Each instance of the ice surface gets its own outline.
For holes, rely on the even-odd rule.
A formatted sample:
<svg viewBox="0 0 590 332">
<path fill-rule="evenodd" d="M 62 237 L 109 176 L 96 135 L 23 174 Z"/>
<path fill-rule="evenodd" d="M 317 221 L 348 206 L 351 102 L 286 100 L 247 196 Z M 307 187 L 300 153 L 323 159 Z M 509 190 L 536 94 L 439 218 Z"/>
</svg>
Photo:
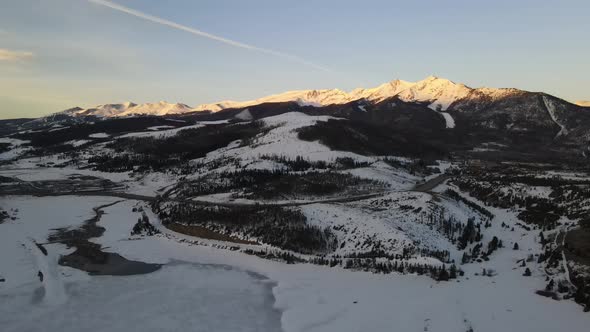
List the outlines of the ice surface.
<svg viewBox="0 0 590 332">
<path fill-rule="evenodd" d="M 46 245 L 48 257 L 35 247 L 33 239 L 43 244 L 50 229 L 57 227 L 76 227 L 92 215 L 92 207 L 114 201 L 116 199 L 89 197 L 58 197 L 44 198 L 15 197 L 2 200 L 3 207 L 9 209 L 19 209 L 19 219 L 0 225 L 0 275 L 7 280 L 0 284 L 0 323 L 3 331 L 125 331 L 139 330 L 146 331 L 281 331 L 280 312 L 273 308 L 274 300 L 271 290 L 272 283 L 262 276 L 236 268 L 219 265 L 205 265 L 192 262 L 170 261 L 163 269 L 151 274 L 122 277 L 100 276 L 89 276 L 79 271 L 56 265 L 59 255 L 69 252 L 64 246 L 57 244 Z M 105 235 L 106 239 L 126 239 L 137 214 L 131 212 L 131 205 L 122 203 L 112 207 L 108 231 Z M 43 283 L 38 279 L 37 272 L 42 270 L 44 277 Z M 149 242 L 132 241 L 141 247 Z M 123 227 L 113 227 L 113 220 Z"/>
<path fill-rule="evenodd" d="M 269 285 L 262 277 L 225 266 L 194 264 L 175 262 L 156 272 L 145 275 L 118 277 L 105 276 L 93 277 L 68 283 L 66 289 L 68 299 L 66 303 L 56 306 L 50 306 L 39 304 L 31 304 L 24 291 L 20 294 L 3 293 L 3 300 L 0 304 L 0 323 L 3 331 L 139 331 L 243 331 L 281 331 L 280 312 L 273 308 L 274 299 Z"/>
</svg>

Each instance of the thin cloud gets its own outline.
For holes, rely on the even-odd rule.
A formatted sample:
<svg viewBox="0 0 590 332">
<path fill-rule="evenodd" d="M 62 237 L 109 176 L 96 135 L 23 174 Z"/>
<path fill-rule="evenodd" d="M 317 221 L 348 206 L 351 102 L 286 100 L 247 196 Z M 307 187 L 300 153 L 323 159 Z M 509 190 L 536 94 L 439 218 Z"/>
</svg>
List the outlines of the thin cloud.
<svg viewBox="0 0 590 332">
<path fill-rule="evenodd" d="M 17 51 L 5 49 L 0 49 L 0 61 L 20 61 L 29 59 L 33 57 L 33 53 L 29 52 Z"/>
<path fill-rule="evenodd" d="M 212 34 L 180 24 L 158 17 L 154 16 L 105 0 L 87 0 L 90 2 L 110 8 L 117 11 L 121 12 L 140 18 L 159 24 L 190 33 L 195 35 L 213 40 L 232 46 L 240 48 L 259 52 L 287 59 L 296 62 L 324 71 L 330 71 L 328 68 L 314 63 L 297 56 L 269 49 L 259 47 L 233 40 Z"/>
</svg>

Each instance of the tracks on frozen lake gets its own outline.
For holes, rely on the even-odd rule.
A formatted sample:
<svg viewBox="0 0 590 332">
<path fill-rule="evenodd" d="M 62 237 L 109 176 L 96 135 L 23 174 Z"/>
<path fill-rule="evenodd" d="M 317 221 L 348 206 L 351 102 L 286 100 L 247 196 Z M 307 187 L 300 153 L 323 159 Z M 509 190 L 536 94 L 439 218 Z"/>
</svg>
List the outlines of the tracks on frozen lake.
<svg viewBox="0 0 590 332">
<path fill-rule="evenodd" d="M 30 238 L 22 244 L 34 257 L 35 265 L 39 271 L 39 276 L 43 289 L 43 302 L 50 305 L 57 305 L 65 303 L 67 301 L 67 297 L 64 284 L 56 265 L 57 259 L 53 253 L 49 254 L 45 248 L 34 240 Z"/>
</svg>

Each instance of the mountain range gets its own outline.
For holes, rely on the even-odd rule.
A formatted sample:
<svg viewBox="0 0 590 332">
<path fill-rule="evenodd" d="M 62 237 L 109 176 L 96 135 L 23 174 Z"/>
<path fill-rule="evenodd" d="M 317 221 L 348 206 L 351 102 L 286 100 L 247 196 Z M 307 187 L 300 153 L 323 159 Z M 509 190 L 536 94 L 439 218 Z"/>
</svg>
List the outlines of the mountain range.
<svg viewBox="0 0 590 332">
<path fill-rule="evenodd" d="M 485 148 L 487 159 L 502 149 L 501 158 L 506 158 L 505 152 L 518 153 L 520 159 L 533 158 L 540 161 L 549 158 L 564 158 L 564 154 L 571 159 L 587 159 L 590 154 L 590 108 L 572 103 L 542 92 L 532 92 L 511 88 L 474 88 L 442 78 L 431 76 L 417 82 L 395 80 L 370 89 L 361 88 L 346 92 L 337 89 L 291 91 L 244 102 L 226 101 L 192 107 L 164 102 L 143 104 L 127 103 L 101 105 L 86 109 L 77 107 L 37 119 L 4 120 L 0 122 L 0 135 L 34 130 L 53 130 L 68 126 L 115 120 L 130 120 L 120 124 L 121 128 L 133 131 L 132 127 L 146 121 L 141 118 L 154 117 L 159 118 L 155 123 L 174 120 L 189 123 L 205 121 L 252 121 L 291 112 L 298 112 L 313 116 L 329 116 L 351 120 L 347 122 L 330 121 L 318 125 L 319 131 L 307 136 L 322 142 L 331 141 L 334 148 L 348 149 L 352 146 L 342 146 L 343 134 L 348 133 L 356 150 L 375 154 L 392 153 L 391 149 L 413 155 L 432 153 L 438 157 L 459 151 L 473 151 L 494 141 L 495 149 Z"/>
<path fill-rule="evenodd" d="M 492 130 L 519 134 L 542 131 L 542 136 L 564 139 L 572 138 L 575 143 L 587 142 L 590 138 L 587 128 L 590 128 L 590 110 L 584 102 L 574 104 L 542 92 L 532 92 L 511 88 L 474 88 L 442 78 L 431 76 L 417 82 L 396 80 L 371 88 L 358 88 L 348 92 L 336 89 L 290 91 L 244 102 L 230 101 L 199 105 L 193 108 L 185 104 L 164 102 L 140 104 L 129 102 L 118 104 L 107 104 L 85 109 L 77 107 L 40 119 L 44 123 L 50 120 L 66 118 L 117 118 L 133 116 L 208 116 L 215 121 L 237 116 L 237 120 L 247 120 L 294 111 L 301 111 L 319 115 L 334 115 L 388 125 L 393 129 L 419 128 L 418 130 L 454 129 L 458 131 Z"/>
<path fill-rule="evenodd" d="M 106 104 L 87 109 L 75 108 L 63 112 L 75 116 L 83 116 L 116 117 L 136 115 L 159 115 L 182 114 L 198 111 L 207 111 L 216 112 L 226 109 L 242 108 L 267 103 L 273 103 L 294 102 L 301 106 L 322 107 L 332 105 L 340 105 L 361 100 L 371 103 L 377 103 L 390 98 L 396 97 L 405 102 L 422 103 L 427 103 L 431 109 L 445 111 L 455 102 L 478 98 L 484 98 L 497 99 L 520 91 L 516 89 L 472 88 L 460 83 L 456 83 L 447 79 L 430 76 L 418 82 L 409 82 L 401 80 L 394 80 L 372 88 L 358 88 L 348 92 L 337 89 L 307 90 L 290 91 L 242 102 L 228 100 L 209 104 L 203 104 L 193 108 L 184 104 L 161 102 L 157 103 L 137 104 L 130 102 L 119 104 Z"/>
</svg>

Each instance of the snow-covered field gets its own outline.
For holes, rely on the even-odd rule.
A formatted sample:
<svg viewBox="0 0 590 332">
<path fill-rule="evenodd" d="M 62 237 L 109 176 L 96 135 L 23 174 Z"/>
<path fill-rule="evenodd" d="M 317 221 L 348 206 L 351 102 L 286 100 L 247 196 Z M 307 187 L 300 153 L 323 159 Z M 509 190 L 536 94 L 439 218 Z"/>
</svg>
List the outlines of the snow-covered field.
<svg viewBox="0 0 590 332">
<path fill-rule="evenodd" d="M 92 215 L 92 207 L 119 200 L 114 198 L 77 197 L 65 196 L 48 198 L 14 197 L 3 198 L 2 205 L 7 211 L 18 209 L 17 220 L 10 220 L 0 225 L 0 275 L 7 281 L 0 283 L 0 325 L 3 331 L 74 331 L 85 330 L 114 331 L 133 330 L 166 331 L 190 330 L 205 331 L 445 331 L 559 331 L 565 326 L 572 331 L 584 331 L 590 324 L 590 315 L 585 314 L 578 305 L 570 301 L 556 301 L 533 294 L 545 285 L 543 274 L 532 265 L 533 277 L 523 277 L 516 261 L 537 248 L 535 235 L 518 231 L 510 233 L 495 223 L 490 230 L 505 239 L 506 244 L 518 241 L 522 250 L 500 249 L 483 266 L 498 273 L 493 277 L 480 277 L 481 264 L 462 265 L 466 275 L 457 281 L 439 283 L 427 277 L 412 275 L 380 275 L 305 264 L 290 265 L 213 247 L 195 245 L 172 236 L 130 237 L 129 233 L 139 214 L 131 209 L 144 204 L 136 201 L 124 201 L 107 208 L 99 224 L 107 229 L 103 236 L 92 240 L 129 259 L 166 264 L 162 269 L 151 274 L 121 277 L 89 276 L 79 271 L 56 265 L 57 256 L 70 251 L 58 244 L 46 244 L 48 256 L 43 256 L 30 239 L 43 243 L 51 228 L 78 225 Z M 494 209 L 498 220 L 514 225 L 516 218 L 505 210 Z M 46 271 L 43 284 L 37 277 L 37 270 Z M 148 217 L 159 227 L 156 217 L 148 210 Z"/>
</svg>

